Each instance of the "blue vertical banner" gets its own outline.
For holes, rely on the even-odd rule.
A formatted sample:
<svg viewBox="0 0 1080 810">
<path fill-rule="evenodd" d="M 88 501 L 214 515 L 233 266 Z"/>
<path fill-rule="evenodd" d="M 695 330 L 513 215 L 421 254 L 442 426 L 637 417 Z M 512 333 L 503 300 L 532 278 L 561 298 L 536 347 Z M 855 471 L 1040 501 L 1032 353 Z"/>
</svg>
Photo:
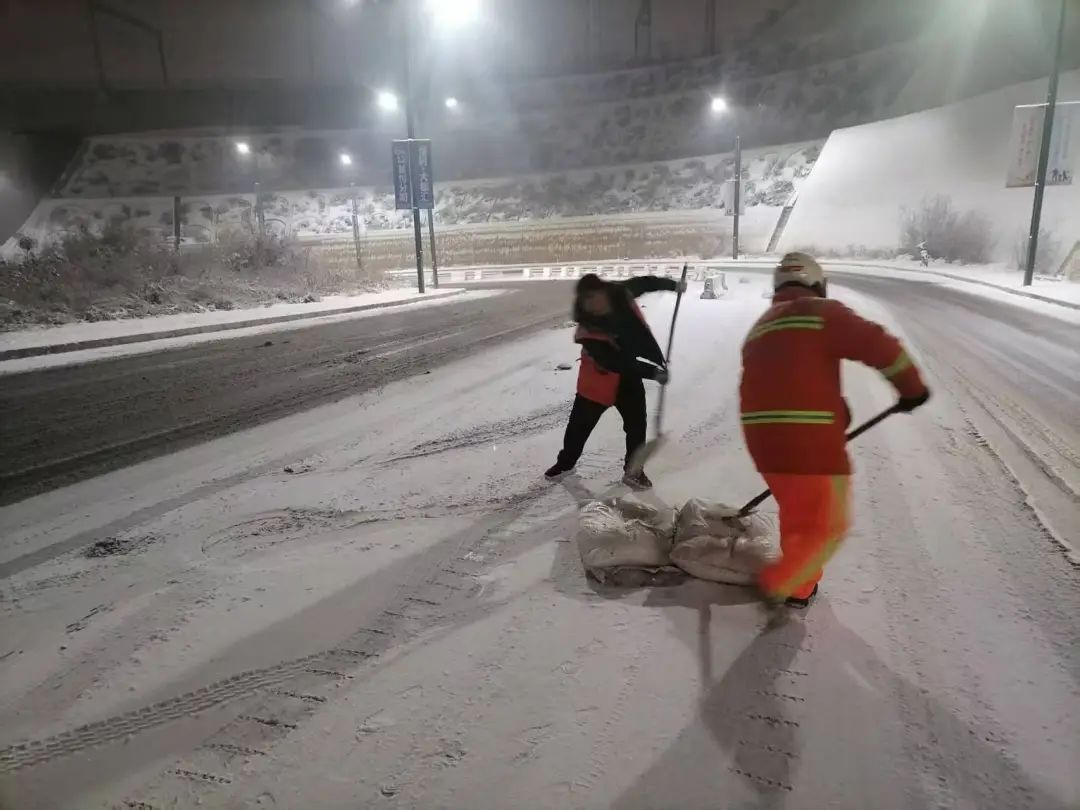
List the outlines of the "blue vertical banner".
<svg viewBox="0 0 1080 810">
<path fill-rule="evenodd" d="M 396 209 L 412 209 L 412 187 L 410 167 L 410 140 L 393 140 L 392 145 L 393 177 L 394 181 L 395 205 Z"/>
<path fill-rule="evenodd" d="M 418 209 L 433 210 L 434 204 L 433 173 L 431 155 L 431 141 L 427 139 L 417 139 L 412 141 L 412 166 L 413 170 L 412 187 L 414 195 L 413 205 Z"/>
</svg>

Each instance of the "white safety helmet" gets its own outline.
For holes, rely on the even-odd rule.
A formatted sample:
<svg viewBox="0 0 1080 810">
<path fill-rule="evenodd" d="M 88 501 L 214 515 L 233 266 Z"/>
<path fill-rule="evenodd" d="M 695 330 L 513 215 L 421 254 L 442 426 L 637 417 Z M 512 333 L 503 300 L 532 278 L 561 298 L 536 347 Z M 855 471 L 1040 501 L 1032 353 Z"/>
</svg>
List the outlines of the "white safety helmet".
<svg viewBox="0 0 1080 810">
<path fill-rule="evenodd" d="M 774 290 L 786 284 L 794 283 L 809 287 L 819 286 L 823 293 L 826 283 L 824 270 L 814 258 L 804 252 L 789 252 L 783 256 L 774 271 L 773 280 Z"/>
</svg>

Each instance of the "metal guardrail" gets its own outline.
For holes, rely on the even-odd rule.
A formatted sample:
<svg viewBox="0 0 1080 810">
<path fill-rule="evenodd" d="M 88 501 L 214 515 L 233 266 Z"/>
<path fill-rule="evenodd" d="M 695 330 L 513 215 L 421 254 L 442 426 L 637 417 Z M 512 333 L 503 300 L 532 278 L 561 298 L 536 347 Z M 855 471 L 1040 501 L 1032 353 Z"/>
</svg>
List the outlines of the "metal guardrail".
<svg viewBox="0 0 1080 810">
<path fill-rule="evenodd" d="M 601 277 L 615 279 L 646 275 L 668 275 L 675 277 L 681 272 L 682 262 L 656 261 L 626 261 L 622 262 L 590 262 L 571 264 L 484 266 L 440 268 L 438 272 L 440 283 L 463 283 L 487 281 L 553 280 L 576 279 L 587 273 L 595 273 Z M 763 267 L 772 267 L 773 260 L 766 259 L 759 261 L 724 262 L 700 260 L 688 262 L 692 280 L 701 281 L 725 271 L 744 269 L 750 271 Z M 415 281 L 416 271 L 412 268 L 384 272 L 387 280 Z M 427 278 L 431 281 L 431 275 L 428 271 Z"/>
</svg>

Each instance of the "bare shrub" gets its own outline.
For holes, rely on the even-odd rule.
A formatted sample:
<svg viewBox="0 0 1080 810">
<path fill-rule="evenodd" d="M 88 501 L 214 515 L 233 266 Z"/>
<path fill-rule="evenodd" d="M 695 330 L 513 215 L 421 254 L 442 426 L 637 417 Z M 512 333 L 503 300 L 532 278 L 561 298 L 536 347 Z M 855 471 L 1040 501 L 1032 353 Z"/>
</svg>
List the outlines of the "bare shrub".
<svg viewBox="0 0 1080 810">
<path fill-rule="evenodd" d="M 897 257 L 898 251 L 891 248 L 871 247 L 864 244 L 856 244 L 850 243 L 843 248 L 829 247 L 821 247 L 810 245 L 801 245 L 788 248 L 788 250 L 803 252 L 820 259 L 843 259 L 852 258 L 874 260 L 891 260 Z"/>
<path fill-rule="evenodd" d="M 235 234 L 220 243 L 178 253 L 166 245 L 139 234 L 131 227 L 109 223 L 99 234 L 84 228 L 15 261 L 0 262 L 0 328 L 12 328 L 27 323 L 60 323 L 78 319 L 95 320 L 207 309 L 223 310 L 278 301 L 315 301 L 320 293 L 371 289 L 378 284 L 357 274 L 330 272 L 309 261 L 309 251 L 294 242 L 275 237 Z"/>
<path fill-rule="evenodd" d="M 994 244 L 991 223 L 985 215 L 976 211 L 957 212 L 949 196 L 939 195 L 925 197 L 917 207 L 909 209 L 903 206 L 900 211 L 900 251 L 915 257 L 919 256 L 920 245 L 924 244 L 931 258 L 943 259 L 949 262 L 972 263 L 984 263 L 989 261 Z"/>
<path fill-rule="evenodd" d="M 1036 248 L 1035 267 L 1035 273 L 1042 275 L 1056 275 L 1061 268 L 1064 251 L 1063 245 L 1053 232 L 1045 229 L 1040 229 Z M 1018 234 L 1014 243 L 1013 260 L 1013 266 L 1020 270 L 1025 270 L 1027 263 L 1029 235 L 1026 231 Z"/>
</svg>

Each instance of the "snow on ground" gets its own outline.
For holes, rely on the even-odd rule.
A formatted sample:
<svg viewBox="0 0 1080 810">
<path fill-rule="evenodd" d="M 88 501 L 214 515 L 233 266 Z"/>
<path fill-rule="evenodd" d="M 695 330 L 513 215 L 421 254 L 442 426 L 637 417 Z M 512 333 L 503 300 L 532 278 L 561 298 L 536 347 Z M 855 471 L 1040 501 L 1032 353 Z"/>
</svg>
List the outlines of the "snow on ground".
<svg viewBox="0 0 1080 810">
<path fill-rule="evenodd" d="M 931 264 L 930 269 L 922 269 L 917 262 L 881 261 L 862 262 L 854 260 L 823 260 L 825 268 L 840 274 L 860 273 L 875 276 L 902 278 L 913 283 L 925 283 L 957 290 L 1028 310 L 1071 323 L 1080 324 L 1080 283 L 1036 278 L 1031 287 L 1023 287 L 1018 273 L 991 266 L 954 267 Z M 1042 298 L 1077 306 L 1067 306 L 1028 296 L 1027 290 Z"/>
<path fill-rule="evenodd" d="M 1043 276 L 1035 276 L 1030 286 L 1023 286 L 1023 272 L 1003 263 L 976 265 L 956 265 L 934 260 L 926 269 L 915 259 L 907 259 L 862 261 L 857 259 L 845 260 L 825 260 L 826 264 L 845 269 L 851 264 L 874 268 L 903 270 L 913 274 L 931 275 L 949 279 L 964 285 L 961 289 L 974 294 L 984 294 L 987 288 L 1006 292 L 1013 297 L 1006 299 L 999 295 L 991 293 L 997 300 L 1005 300 L 1018 305 L 1024 305 L 1016 297 L 1038 300 L 1035 296 L 1074 305 L 1080 308 L 1080 283 Z M 1061 312 L 1060 308 L 1048 310 L 1040 307 L 1037 311 Z"/>
<path fill-rule="evenodd" d="M 5 351 L 72 344 L 218 327 L 226 328 L 232 325 L 286 317 L 304 317 L 316 313 L 330 313 L 360 307 L 384 307 L 425 298 L 415 290 L 406 288 L 380 291 L 351 296 L 328 296 L 312 303 L 281 303 L 252 308 L 198 312 L 92 322 L 73 323 L 56 326 L 44 326 L 0 333 L 0 352 Z M 451 296 L 461 292 L 456 289 L 442 289 L 429 292 L 427 298 Z"/>
<path fill-rule="evenodd" d="M 1080 801 L 1077 630 L 1080 601 L 1074 571 L 1046 539 L 1012 482 L 971 431 L 965 402 L 931 371 L 932 408 L 889 421 L 857 442 L 855 530 L 827 573 L 822 598 L 805 616 L 768 633 L 744 590 L 698 582 L 675 588 L 608 591 L 585 581 L 571 540 L 579 501 L 616 491 L 623 439 L 617 417 L 606 415 L 576 473 L 558 485 L 539 478 L 556 453 L 575 377 L 554 367 L 576 357 L 567 328 L 498 347 L 416 378 L 0 509 L 0 562 L 11 575 L 0 584 L 0 745 L 53 733 L 200 688 L 230 675 L 327 650 L 326 658 L 255 695 L 140 734 L 156 712 L 117 727 L 117 743 L 18 775 L 5 787 L 26 806 L 44 795 L 56 806 L 250 807 L 640 808 L 761 807 L 816 808 L 1068 808 Z M 741 338 L 766 305 L 763 274 L 730 275 L 728 299 L 703 302 L 692 288 L 680 314 L 666 424 L 673 440 L 649 467 L 659 500 L 676 504 L 693 495 L 741 503 L 762 487 L 741 444 L 736 393 Z M 857 420 L 891 403 L 890 389 L 872 373 L 852 368 L 846 383 Z M 667 328 L 673 296 L 646 297 L 646 314 L 658 332 Z M 100 557 L 84 551 L 103 538 L 114 538 Z M 41 550 L 58 543 L 70 553 L 50 559 Z M 920 359 L 949 348 L 916 344 Z"/>
<path fill-rule="evenodd" d="M 0 360 L 0 376 L 29 371 L 83 364 L 133 355 L 164 351 L 204 343 L 303 329 L 343 321 L 376 316 L 384 314 L 381 307 L 364 310 L 271 323 L 248 327 L 196 333 L 170 338 L 148 339 L 137 342 L 6 360 Z M 397 306 L 413 308 L 434 306 L 502 295 L 502 290 L 446 290 L 443 294 L 422 298 L 414 293 L 414 297 L 405 299 Z"/>
</svg>

